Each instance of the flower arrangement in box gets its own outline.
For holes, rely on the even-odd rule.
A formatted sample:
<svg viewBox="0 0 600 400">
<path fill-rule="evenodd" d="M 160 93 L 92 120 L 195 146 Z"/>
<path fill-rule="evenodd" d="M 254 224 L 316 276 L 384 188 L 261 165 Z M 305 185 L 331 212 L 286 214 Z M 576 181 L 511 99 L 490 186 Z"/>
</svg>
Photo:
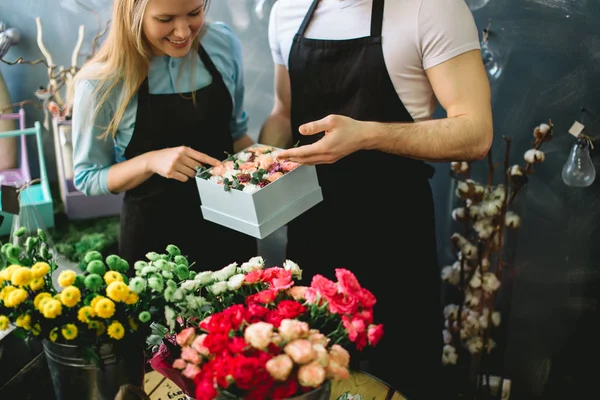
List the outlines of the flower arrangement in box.
<svg viewBox="0 0 600 400">
<path fill-rule="evenodd" d="M 187 327 L 177 334 L 176 341 L 181 349 L 181 356 L 172 363 L 187 378 L 195 383 L 197 399 L 213 399 L 225 392 L 236 398 L 253 399 L 286 398 L 329 386 L 331 381 L 348 378 L 350 357 L 347 347 L 351 345 L 360 351 L 368 346 L 375 346 L 383 335 L 383 326 L 374 324 L 373 307 L 377 299 L 362 286 L 351 272 L 344 269 L 336 269 L 337 283 L 319 275 L 314 277 L 310 287 L 295 286 L 291 270 L 279 266 L 246 272 L 237 293 L 244 293 L 243 302 L 233 304 L 204 318 L 199 324 Z"/>
<path fill-rule="evenodd" d="M 242 191 L 250 194 L 275 181 L 299 166 L 300 164 L 294 162 L 277 159 L 278 149 L 269 146 L 261 145 L 254 145 L 234 155 L 231 155 L 219 165 L 210 168 L 198 167 L 196 176 L 223 186 L 225 191 L 233 189 Z"/>
</svg>

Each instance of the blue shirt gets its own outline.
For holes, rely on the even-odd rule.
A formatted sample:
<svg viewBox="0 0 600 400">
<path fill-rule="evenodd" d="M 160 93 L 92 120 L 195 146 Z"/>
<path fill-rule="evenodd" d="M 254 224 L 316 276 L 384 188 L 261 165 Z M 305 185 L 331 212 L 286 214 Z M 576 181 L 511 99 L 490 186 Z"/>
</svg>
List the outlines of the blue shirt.
<svg viewBox="0 0 600 400">
<path fill-rule="evenodd" d="M 119 124 L 114 140 L 97 138 L 105 132 L 102 128 L 108 126 L 117 107 L 120 93 L 114 93 L 103 106 L 94 121 L 87 123 L 92 118 L 94 111 L 96 81 L 83 80 L 76 83 L 74 94 L 72 124 L 74 180 L 75 187 L 87 195 L 108 194 L 108 170 L 115 163 L 124 161 L 124 152 L 132 137 L 135 128 L 137 109 L 137 94 L 132 98 Z M 233 100 L 233 111 L 230 124 L 232 139 L 236 140 L 247 133 L 248 118 L 243 107 L 244 88 L 242 50 L 239 40 L 228 26 L 219 22 L 208 23 L 201 43 L 220 73 Z M 148 78 L 149 90 L 151 94 L 166 94 L 191 92 L 209 85 L 212 81 L 212 77 L 195 51 L 191 51 L 186 57 L 172 58 L 165 56 L 153 58 L 150 63 Z M 211 134 L 211 132 L 198 132 L 198 134 Z M 198 58 L 193 63 L 191 57 Z"/>
</svg>

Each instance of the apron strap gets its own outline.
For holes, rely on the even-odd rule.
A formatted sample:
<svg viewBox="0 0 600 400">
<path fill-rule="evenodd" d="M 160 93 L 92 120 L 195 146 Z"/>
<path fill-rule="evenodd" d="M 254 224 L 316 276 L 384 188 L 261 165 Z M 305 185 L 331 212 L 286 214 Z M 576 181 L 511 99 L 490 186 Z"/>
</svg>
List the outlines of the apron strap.
<svg viewBox="0 0 600 400">
<path fill-rule="evenodd" d="M 381 37 L 382 31 L 382 26 L 384 11 L 384 0 L 373 0 L 372 4 L 371 25 L 371 37 Z"/>
<path fill-rule="evenodd" d="M 314 0 L 309 9 L 302 22 L 302 23 L 299 28 L 297 34 L 303 37 L 304 37 L 305 33 L 306 30 L 318 5 L 319 1 L 320 0 Z"/>
<path fill-rule="evenodd" d="M 202 62 L 203 62 L 206 67 L 210 73 L 213 79 L 218 79 L 222 80 L 222 76 L 221 75 L 208 54 L 204 48 L 201 44 L 199 44 L 198 53 Z"/>
</svg>

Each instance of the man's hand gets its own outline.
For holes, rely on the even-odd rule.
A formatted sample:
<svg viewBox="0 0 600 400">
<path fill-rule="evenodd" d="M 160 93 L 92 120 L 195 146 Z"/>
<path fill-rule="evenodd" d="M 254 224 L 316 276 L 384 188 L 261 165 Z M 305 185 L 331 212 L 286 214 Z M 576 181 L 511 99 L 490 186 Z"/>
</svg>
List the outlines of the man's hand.
<svg viewBox="0 0 600 400">
<path fill-rule="evenodd" d="M 325 132 L 324 137 L 312 144 L 284 150 L 279 153 L 278 158 L 309 165 L 318 164 L 331 164 L 352 153 L 363 148 L 366 138 L 366 128 L 368 123 L 355 120 L 351 118 L 339 115 L 332 114 L 320 120 L 311 122 L 304 124 L 299 127 L 299 132 L 304 135 L 313 135 L 321 132 Z"/>
</svg>

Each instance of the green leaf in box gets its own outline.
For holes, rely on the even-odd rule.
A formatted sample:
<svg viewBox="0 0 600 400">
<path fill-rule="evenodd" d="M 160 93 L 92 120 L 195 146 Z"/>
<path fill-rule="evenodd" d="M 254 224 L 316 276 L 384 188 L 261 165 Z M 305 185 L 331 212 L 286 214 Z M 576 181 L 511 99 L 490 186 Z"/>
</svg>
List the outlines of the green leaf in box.
<svg viewBox="0 0 600 400">
<path fill-rule="evenodd" d="M 319 184 L 315 167 L 277 159 L 277 153 L 282 149 L 261 145 L 253 145 L 234 155 L 229 156 L 221 165 L 206 169 L 200 167 L 195 178 L 202 203 L 201 207 L 204 218 L 211 221 L 257 238 L 262 239 L 322 201 L 323 197 Z"/>
</svg>

